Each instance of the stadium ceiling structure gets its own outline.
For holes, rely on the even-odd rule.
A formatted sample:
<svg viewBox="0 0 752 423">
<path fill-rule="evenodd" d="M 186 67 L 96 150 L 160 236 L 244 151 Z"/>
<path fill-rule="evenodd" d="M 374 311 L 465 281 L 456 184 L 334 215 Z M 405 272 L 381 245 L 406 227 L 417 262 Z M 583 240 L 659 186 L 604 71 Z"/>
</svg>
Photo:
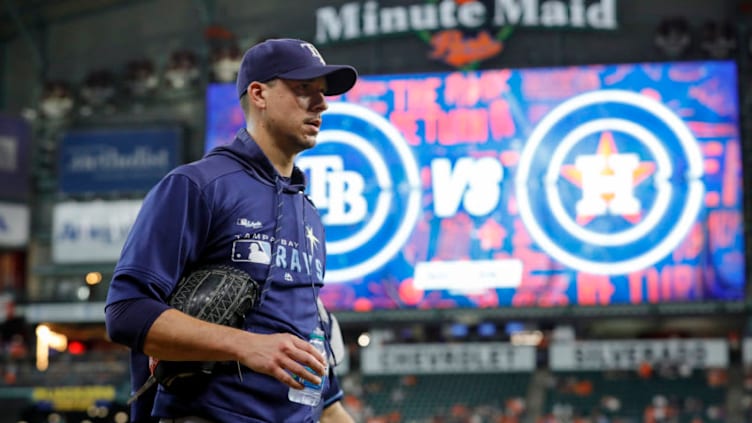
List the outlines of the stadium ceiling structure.
<svg viewBox="0 0 752 423">
<path fill-rule="evenodd" d="M 33 38 L 38 31 L 51 24 L 77 18 L 85 15 L 102 12 L 117 7 L 134 4 L 134 0 L 3 0 L 0 6 L 0 42 L 8 41 L 18 36 Z"/>
</svg>

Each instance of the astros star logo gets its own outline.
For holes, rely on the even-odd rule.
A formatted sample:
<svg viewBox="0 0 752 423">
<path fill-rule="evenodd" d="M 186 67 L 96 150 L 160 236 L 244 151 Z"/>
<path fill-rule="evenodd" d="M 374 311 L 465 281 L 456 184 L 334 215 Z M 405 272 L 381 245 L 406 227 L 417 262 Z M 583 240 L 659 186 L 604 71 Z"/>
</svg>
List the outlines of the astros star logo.
<svg viewBox="0 0 752 423">
<path fill-rule="evenodd" d="M 306 225 L 305 229 L 306 233 L 305 236 L 308 240 L 310 245 L 311 253 L 315 252 L 315 247 L 319 244 L 319 240 L 315 235 L 311 226 L 307 225 Z"/>
<path fill-rule="evenodd" d="M 606 89 L 581 94 L 564 101 L 544 116 L 531 133 L 520 156 L 516 177 L 516 191 L 520 216 L 535 243 L 559 262 L 574 269 L 595 274 L 623 275 L 651 266 L 668 256 L 685 237 L 694 223 L 703 205 L 703 156 L 698 142 L 685 122 L 671 109 L 655 98 L 631 91 Z"/>
<path fill-rule="evenodd" d="M 598 216 L 609 215 L 620 216 L 632 224 L 638 224 L 642 218 L 642 210 L 640 202 L 634 193 L 634 188 L 650 177 L 655 171 L 655 162 L 641 162 L 636 154 L 619 152 L 615 144 L 612 132 L 606 131 L 601 134 L 596 154 L 592 155 L 580 155 L 576 160 L 574 165 L 562 165 L 561 170 L 561 176 L 582 190 L 582 199 L 576 203 L 576 220 L 579 224 L 584 226 Z"/>
</svg>

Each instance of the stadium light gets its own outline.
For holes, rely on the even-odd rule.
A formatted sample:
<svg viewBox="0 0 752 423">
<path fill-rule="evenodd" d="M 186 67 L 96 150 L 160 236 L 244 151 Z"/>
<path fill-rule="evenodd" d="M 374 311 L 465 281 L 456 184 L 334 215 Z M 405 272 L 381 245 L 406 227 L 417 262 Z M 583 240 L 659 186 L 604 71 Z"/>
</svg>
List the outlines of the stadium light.
<svg viewBox="0 0 752 423">
<path fill-rule="evenodd" d="M 61 352 L 66 350 L 67 346 L 67 338 L 65 335 L 54 332 L 47 325 L 38 325 L 35 331 L 37 338 L 36 361 L 36 366 L 39 371 L 46 371 L 49 365 L 49 349 L 51 348 Z"/>
<path fill-rule="evenodd" d="M 539 330 L 524 330 L 514 333 L 510 336 L 510 340 L 513 345 L 522 346 L 538 346 L 543 339 L 543 333 Z"/>
<path fill-rule="evenodd" d="M 368 346 L 370 344 L 371 340 L 370 336 L 368 332 L 363 332 L 358 338 L 357 342 L 360 347 L 364 348 Z"/>
<path fill-rule="evenodd" d="M 76 295 L 79 300 L 82 301 L 86 301 L 90 296 L 91 292 L 88 286 L 80 286 L 76 291 Z"/>
<path fill-rule="evenodd" d="M 68 347 L 68 352 L 73 355 L 81 355 L 85 353 L 86 351 L 86 347 L 84 343 L 80 341 L 70 341 Z"/>
<path fill-rule="evenodd" d="M 85 275 L 85 280 L 88 285 L 94 285 L 99 284 L 102 280 L 102 274 L 99 272 L 90 272 Z"/>
</svg>

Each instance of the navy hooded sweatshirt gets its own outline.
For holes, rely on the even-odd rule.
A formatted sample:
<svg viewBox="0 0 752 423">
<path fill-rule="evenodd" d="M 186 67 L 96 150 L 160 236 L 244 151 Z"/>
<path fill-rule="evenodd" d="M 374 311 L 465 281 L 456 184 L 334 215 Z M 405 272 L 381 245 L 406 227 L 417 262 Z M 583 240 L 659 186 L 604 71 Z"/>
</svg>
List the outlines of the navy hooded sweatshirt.
<svg viewBox="0 0 752 423">
<path fill-rule="evenodd" d="M 154 320 L 170 306 L 165 303 L 181 277 L 192 269 L 209 264 L 231 265 L 246 271 L 264 287 L 260 303 L 245 319 L 245 330 L 262 334 L 287 332 L 305 339 L 320 323 L 316 301 L 324 276 L 325 260 L 324 229 L 317 211 L 304 193 L 305 177 L 296 166 L 290 179 L 281 177 L 245 129 L 241 129 L 232 144 L 215 148 L 201 160 L 177 167 L 160 181 L 147 195 L 124 246 L 109 289 L 105 311 L 108 334 L 113 341 L 129 346 L 137 358 L 143 350 L 144 339 Z M 323 406 L 338 400 L 343 395 L 333 375 L 325 379 L 324 398 L 317 408 L 290 402 L 287 397 L 288 387 L 274 378 L 242 366 L 242 379 L 237 371 L 217 372 L 208 383 L 192 387 L 189 395 L 177 396 L 159 387 L 154 398 L 153 415 L 160 417 L 198 416 L 221 423 L 256 422 L 317 422 Z M 146 376 L 145 361 L 133 359 L 132 370 L 135 391 Z M 152 397 L 136 401 L 135 414 L 144 414 L 143 405 L 151 403 Z"/>
</svg>

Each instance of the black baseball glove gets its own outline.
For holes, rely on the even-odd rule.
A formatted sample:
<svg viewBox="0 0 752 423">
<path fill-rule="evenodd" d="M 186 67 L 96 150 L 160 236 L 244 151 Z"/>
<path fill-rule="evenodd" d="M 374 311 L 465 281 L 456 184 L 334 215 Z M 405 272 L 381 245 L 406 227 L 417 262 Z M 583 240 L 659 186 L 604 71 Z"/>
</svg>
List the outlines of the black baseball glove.
<svg viewBox="0 0 752 423">
<path fill-rule="evenodd" d="M 168 301 L 171 306 L 189 315 L 208 322 L 238 328 L 242 328 L 246 315 L 257 304 L 260 293 L 260 286 L 246 272 L 230 266 L 220 265 L 199 268 L 180 280 Z M 150 388 L 156 381 L 169 390 L 178 392 L 182 389 L 192 386 L 201 379 L 211 376 L 218 362 L 167 361 L 150 358 L 151 375 L 144 385 L 128 400 L 129 404 Z"/>
</svg>

